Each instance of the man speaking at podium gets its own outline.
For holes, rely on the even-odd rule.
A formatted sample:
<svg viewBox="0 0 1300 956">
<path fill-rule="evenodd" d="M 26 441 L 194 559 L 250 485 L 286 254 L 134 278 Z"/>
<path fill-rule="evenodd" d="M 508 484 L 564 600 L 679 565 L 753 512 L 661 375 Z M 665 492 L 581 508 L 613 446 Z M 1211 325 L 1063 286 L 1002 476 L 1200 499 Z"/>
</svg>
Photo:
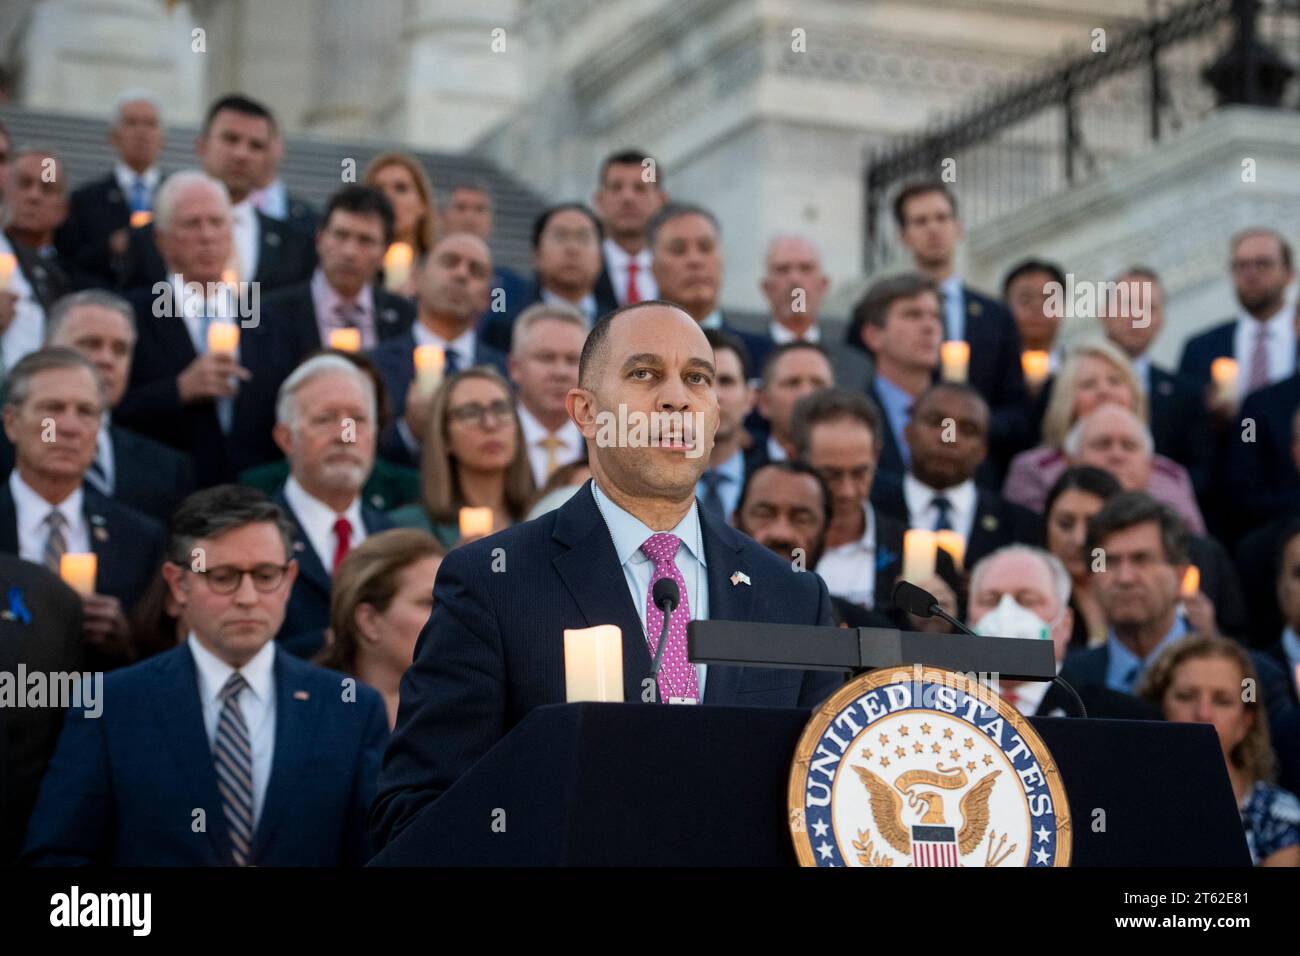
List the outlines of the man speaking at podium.
<svg viewBox="0 0 1300 956">
<path fill-rule="evenodd" d="M 832 619 L 828 589 L 814 572 L 802 573 L 695 502 L 696 481 L 707 466 L 718 421 L 713 352 L 702 330 L 682 309 L 661 301 L 646 301 L 614 311 L 595 324 L 581 354 L 578 387 L 568 392 L 567 410 L 585 437 L 593 478 L 559 510 L 452 551 L 442 562 L 434 592 L 434 610 L 420 637 L 413 665 L 403 678 L 397 725 L 387 751 L 370 822 L 377 846 L 388 843 L 534 707 L 565 702 L 564 629 L 616 624 L 622 631 L 624 700 L 733 706 L 813 707 L 831 693 L 844 677 L 837 673 L 692 665 L 686 660 L 686 622 L 695 618 L 830 626 Z M 650 597 L 664 577 L 677 584 L 678 604 L 672 608 L 658 684 L 649 677 L 664 618 Z M 685 423 L 665 434 L 635 427 L 658 413 L 659 419 Z"/>
</svg>

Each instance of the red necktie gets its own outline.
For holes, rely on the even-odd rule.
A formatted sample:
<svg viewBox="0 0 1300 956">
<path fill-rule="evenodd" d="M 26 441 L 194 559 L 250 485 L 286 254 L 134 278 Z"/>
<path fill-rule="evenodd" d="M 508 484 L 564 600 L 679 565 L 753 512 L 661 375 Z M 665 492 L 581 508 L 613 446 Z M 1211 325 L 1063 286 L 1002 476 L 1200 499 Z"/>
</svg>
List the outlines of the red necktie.
<svg viewBox="0 0 1300 956">
<path fill-rule="evenodd" d="M 641 297 L 637 283 L 638 263 L 634 260 L 628 262 L 628 272 L 625 301 L 624 305 L 629 305 L 637 303 L 641 301 Z"/>
<path fill-rule="evenodd" d="M 346 516 L 339 516 L 334 523 L 334 531 L 337 543 L 333 560 L 332 573 L 337 573 L 339 566 L 349 552 L 352 527 Z"/>
</svg>

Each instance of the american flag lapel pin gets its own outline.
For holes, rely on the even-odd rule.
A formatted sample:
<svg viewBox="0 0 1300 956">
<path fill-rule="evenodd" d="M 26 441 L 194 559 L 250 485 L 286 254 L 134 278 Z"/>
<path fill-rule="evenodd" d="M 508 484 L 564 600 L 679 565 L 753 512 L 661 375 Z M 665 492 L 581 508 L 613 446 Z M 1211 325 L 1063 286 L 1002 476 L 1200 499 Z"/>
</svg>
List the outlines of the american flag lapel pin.
<svg viewBox="0 0 1300 956">
<path fill-rule="evenodd" d="M 730 581 L 733 586 L 737 586 L 743 583 L 748 586 L 752 584 L 747 574 L 736 570 L 730 578 Z"/>
<path fill-rule="evenodd" d="M 293 696 L 295 700 L 305 701 L 309 700 L 310 696 L 309 692 L 305 690 L 295 690 Z"/>
</svg>

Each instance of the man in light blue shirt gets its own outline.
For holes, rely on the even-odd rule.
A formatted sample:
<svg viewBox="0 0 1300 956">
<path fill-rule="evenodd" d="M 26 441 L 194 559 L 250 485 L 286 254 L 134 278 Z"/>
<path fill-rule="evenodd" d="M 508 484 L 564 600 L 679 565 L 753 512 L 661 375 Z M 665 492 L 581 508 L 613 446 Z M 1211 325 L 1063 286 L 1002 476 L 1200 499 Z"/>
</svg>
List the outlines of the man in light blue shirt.
<svg viewBox="0 0 1300 956">
<path fill-rule="evenodd" d="M 648 598 L 655 566 L 653 562 L 641 549 L 643 543 L 655 533 L 639 519 L 612 502 L 594 481 L 590 486 L 598 508 L 607 525 L 639 618 L 643 623 L 646 619 Z M 697 502 L 670 532 L 681 540 L 675 559 L 686 585 L 685 596 L 691 620 L 708 620 L 707 562 L 701 543 L 702 539 Z M 699 696 L 703 699 L 707 665 L 697 663 L 696 668 Z M 652 653 L 657 647 L 659 634 L 646 635 L 646 639 Z"/>
<path fill-rule="evenodd" d="M 719 408 L 719 422 L 708 467 L 698 480 L 696 492 L 700 504 L 730 522 L 738 505 L 746 476 L 745 452 L 742 445 L 745 434 L 744 423 L 754 406 L 754 390 L 751 385 L 752 369 L 745 345 L 731 333 L 715 329 L 707 329 L 705 335 L 714 352 L 716 371 L 715 389 Z"/>
<path fill-rule="evenodd" d="M 1133 694 L 1156 658 L 1191 630 L 1181 608 L 1181 585 L 1189 562 L 1188 534 L 1180 518 L 1168 506 L 1158 502 L 1144 492 L 1127 492 L 1110 499 L 1089 522 L 1084 555 L 1092 570 L 1091 585 L 1106 618 L 1109 634 L 1106 644 L 1068 658 L 1063 673 L 1067 680 L 1084 684 L 1102 684 L 1111 690 Z"/>
</svg>

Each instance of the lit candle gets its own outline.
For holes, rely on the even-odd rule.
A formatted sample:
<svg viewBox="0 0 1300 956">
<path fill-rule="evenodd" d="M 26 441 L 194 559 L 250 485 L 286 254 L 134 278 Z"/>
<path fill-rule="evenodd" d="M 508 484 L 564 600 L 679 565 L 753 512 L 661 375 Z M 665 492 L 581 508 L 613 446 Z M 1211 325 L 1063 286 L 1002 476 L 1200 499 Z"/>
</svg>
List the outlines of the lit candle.
<svg viewBox="0 0 1300 956">
<path fill-rule="evenodd" d="M 966 382 L 968 377 L 968 369 L 970 348 L 967 342 L 959 340 L 950 340 L 941 344 L 942 380 L 949 382 Z"/>
<path fill-rule="evenodd" d="M 410 276 L 412 263 L 414 258 L 414 251 L 409 244 L 402 242 L 396 242 L 391 244 L 384 256 L 383 264 L 385 280 L 385 288 L 389 291 L 394 291 L 405 285 Z"/>
<path fill-rule="evenodd" d="M 462 507 L 459 512 L 459 527 L 462 540 L 468 540 L 485 536 L 491 533 L 493 529 L 493 516 L 492 509 L 488 507 Z"/>
<path fill-rule="evenodd" d="M 239 325 L 232 322 L 212 322 L 208 328 L 208 350 L 210 354 L 216 354 L 225 353 L 234 355 L 238 349 L 239 339 Z"/>
<path fill-rule="evenodd" d="M 239 276 L 237 270 L 231 268 L 223 270 L 221 280 L 224 285 L 233 287 L 239 284 Z"/>
<path fill-rule="evenodd" d="M 70 553 L 62 554 L 60 561 L 60 577 L 80 595 L 85 596 L 94 594 L 97 568 L 97 557 L 95 553 Z"/>
<path fill-rule="evenodd" d="M 417 375 L 417 385 L 421 393 L 425 395 L 430 395 L 436 390 L 442 379 L 445 362 L 445 355 L 442 348 L 432 345 L 419 345 L 414 352 L 414 363 Z"/>
<path fill-rule="evenodd" d="M 1216 398 L 1221 404 L 1237 405 L 1238 362 L 1230 357 L 1221 357 L 1212 361 L 1211 372 L 1216 391 Z"/>
<path fill-rule="evenodd" d="M 923 584 L 934 577 L 937 547 L 936 533 L 930 530 L 920 529 L 910 529 L 905 532 L 904 543 L 904 558 L 901 578 L 915 584 Z"/>
<path fill-rule="evenodd" d="M 17 267 L 17 261 L 15 255 L 8 253 L 2 253 L 0 256 L 0 289 L 8 289 L 12 277 Z"/>
<path fill-rule="evenodd" d="M 1025 381 L 1029 387 L 1036 388 L 1042 385 L 1049 375 L 1050 363 L 1049 352 L 1040 350 L 1027 350 L 1022 353 L 1022 368 Z"/>
<path fill-rule="evenodd" d="M 1185 598 L 1194 596 L 1200 589 L 1200 577 L 1199 568 L 1194 565 L 1189 565 L 1184 574 L 1181 586 L 1181 596 Z"/>
<path fill-rule="evenodd" d="M 620 702 L 624 701 L 622 672 L 621 629 L 613 625 L 599 625 L 589 628 L 564 630 L 564 645 L 566 701 Z"/>
<path fill-rule="evenodd" d="M 360 329 L 353 328 L 332 329 L 329 336 L 329 344 L 330 348 L 341 351 L 353 353 L 360 351 L 362 342 Z"/>
<path fill-rule="evenodd" d="M 964 537 L 957 531 L 946 529 L 935 532 L 936 546 L 949 554 L 953 561 L 956 568 L 960 573 L 963 567 L 965 546 Z"/>
<path fill-rule="evenodd" d="M 131 213 L 129 220 L 131 228 L 142 228 L 149 225 L 152 222 L 153 216 L 152 212 L 143 210 Z"/>
</svg>

